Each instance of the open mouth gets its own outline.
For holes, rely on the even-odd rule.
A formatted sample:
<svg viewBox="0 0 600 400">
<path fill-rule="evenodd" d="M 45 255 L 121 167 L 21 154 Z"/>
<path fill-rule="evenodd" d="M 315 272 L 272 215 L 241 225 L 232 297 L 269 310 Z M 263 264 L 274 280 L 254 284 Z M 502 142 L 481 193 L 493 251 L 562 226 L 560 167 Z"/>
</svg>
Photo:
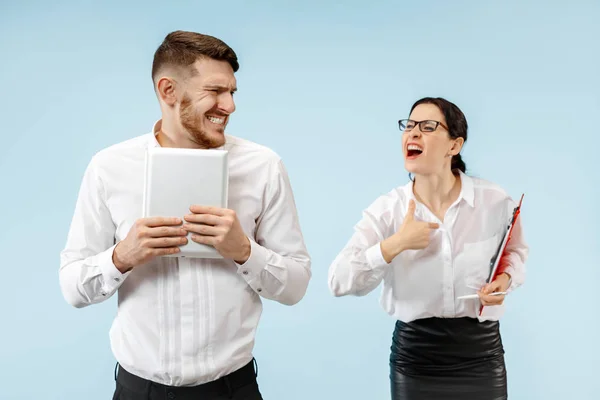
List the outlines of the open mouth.
<svg viewBox="0 0 600 400">
<path fill-rule="evenodd" d="M 407 147 L 407 158 L 412 159 L 416 158 L 417 157 L 423 153 L 423 149 L 419 145 L 413 144 L 409 144 Z"/>
<path fill-rule="evenodd" d="M 224 125 L 225 121 L 225 119 L 224 117 L 206 116 L 207 119 L 212 123 L 216 125 Z"/>
</svg>

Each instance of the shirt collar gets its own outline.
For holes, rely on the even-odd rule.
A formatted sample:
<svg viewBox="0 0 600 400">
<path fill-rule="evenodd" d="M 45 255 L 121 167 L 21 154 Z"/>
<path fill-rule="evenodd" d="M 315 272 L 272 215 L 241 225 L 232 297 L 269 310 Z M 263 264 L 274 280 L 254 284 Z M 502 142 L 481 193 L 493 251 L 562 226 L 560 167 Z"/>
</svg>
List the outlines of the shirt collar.
<svg viewBox="0 0 600 400">
<path fill-rule="evenodd" d="M 459 196 L 466 202 L 469 206 L 474 207 L 474 184 L 472 178 L 461 171 L 459 171 L 459 175 L 461 179 L 461 192 Z"/>
<path fill-rule="evenodd" d="M 160 145 L 157 139 L 157 134 L 159 133 L 162 126 L 162 119 L 158 119 L 154 124 L 152 130 L 152 134 L 149 141 L 148 142 L 148 146 L 149 148 L 156 147 L 160 147 Z M 229 149 L 227 138 L 227 135 L 226 138 L 225 144 L 216 148 L 214 148 L 218 150 Z"/>
<path fill-rule="evenodd" d="M 458 202 L 464 200 L 469 206 L 474 207 L 474 186 L 473 179 L 461 171 L 459 171 L 459 177 L 461 180 L 461 192 L 459 193 Z M 407 199 L 408 200 L 412 199 L 416 201 L 416 199 L 413 190 L 414 182 L 411 181 L 403 187 L 404 192 Z"/>
<path fill-rule="evenodd" d="M 160 119 L 154 123 L 152 130 L 152 134 L 148 142 L 148 147 L 151 148 L 156 147 L 160 147 L 160 145 L 157 139 L 157 135 L 159 132 L 161 128 L 162 124 L 162 119 Z"/>
</svg>

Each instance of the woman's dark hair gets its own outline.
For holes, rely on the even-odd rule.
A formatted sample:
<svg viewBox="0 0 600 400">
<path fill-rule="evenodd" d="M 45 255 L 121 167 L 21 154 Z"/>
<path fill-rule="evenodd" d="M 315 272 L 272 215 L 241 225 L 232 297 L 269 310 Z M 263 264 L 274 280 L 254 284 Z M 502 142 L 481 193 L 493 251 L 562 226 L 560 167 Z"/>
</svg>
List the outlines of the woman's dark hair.
<svg viewBox="0 0 600 400">
<path fill-rule="evenodd" d="M 462 137 L 466 143 L 467 137 L 468 126 L 465 115 L 463 113 L 455 104 L 443 98 L 439 98 L 426 97 L 415 102 L 410 111 L 410 114 L 419 104 L 432 104 L 438 107 L 444 115 L 449 132 L 449 136 L 454 139 L 457 138 Z M 466 165 L 459 153 L 451 158 L 451 169 L 454 170 L 458 169 L 464 173 L 466 170 Z"/>
</svg>

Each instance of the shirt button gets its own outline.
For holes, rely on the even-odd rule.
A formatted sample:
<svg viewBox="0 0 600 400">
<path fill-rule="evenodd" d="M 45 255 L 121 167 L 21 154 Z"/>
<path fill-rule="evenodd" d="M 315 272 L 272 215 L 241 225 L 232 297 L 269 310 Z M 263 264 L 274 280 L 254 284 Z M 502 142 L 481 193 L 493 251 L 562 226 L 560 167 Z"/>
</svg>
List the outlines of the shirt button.
<svg viewBox="0 0 600 400">
<path fill-rule="evenodd" d="M 114 280 L 114 281 L 119 282 L 120 282 L 120 278 L 115 277 Z"/>
<path fill-rule="evenodd" d="M 257 292 L 261 293 L 259 292 L 262 292 L 262 290 L 263 289 L 259 288 L 258 287 Z"/>
<path fill-rule="evenodd" d="M 246 270 L 245 269 L 242 273 L 245 275 L 248 275 L 248 271 Z"/>
<path fill-rule="evenodd" d="M 101 294 L 102 296 L 106 296 L 108 294 L 106 292 L 102 291 Z"/>
<path fill-rule="evenodd" d="M 168 392 L 168 395 L 167 395 L 169 399 L 175 399 L 176 397 L 174 393 L 172 392 Z"/>
</svg>

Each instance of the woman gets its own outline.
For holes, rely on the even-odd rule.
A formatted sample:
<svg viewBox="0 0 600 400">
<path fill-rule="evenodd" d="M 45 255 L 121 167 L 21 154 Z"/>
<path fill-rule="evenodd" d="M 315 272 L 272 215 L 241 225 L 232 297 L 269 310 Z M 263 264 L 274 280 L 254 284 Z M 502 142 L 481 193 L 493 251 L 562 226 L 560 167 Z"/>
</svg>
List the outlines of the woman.
<svg viewBox="0 0 600 400">
<path fill-rule="evenodd" d="M 500 187 L 484 180 L 467 176 L 460 152 L 467 138 L 468 125 L 464 115 L 456 105 L 442 98 L 424 98 L 414 103 L 408 119 L 399 121 L 405 166 L 412 178 L 410 183 L 381 196 L 364 211 L 362 220 L 355 226 L 355 233 L 330 267 L 329 288 L 335 296 L 351 295 L 364 296 L 384 281 L 380 302 L 385 311 L 396 320 L 390 356 L 390 375 L 392 399 L 482 399 L 491 400 L 507 398 L 506 371 L 498 321 L 504 310 L 504 295 L 490 295 L 494 292 L 510 292 L 524 282 L 524 265 L 528 252 L 518 219 L 497 277 L 492 283 L 486 284 L 490 261 L 498 247 L 516 204 Z M 456 297 L 476 293 L 478 298 L 463 300 Z M 486 306 L 479 316 L 480 305 Z"/>
</svg>

